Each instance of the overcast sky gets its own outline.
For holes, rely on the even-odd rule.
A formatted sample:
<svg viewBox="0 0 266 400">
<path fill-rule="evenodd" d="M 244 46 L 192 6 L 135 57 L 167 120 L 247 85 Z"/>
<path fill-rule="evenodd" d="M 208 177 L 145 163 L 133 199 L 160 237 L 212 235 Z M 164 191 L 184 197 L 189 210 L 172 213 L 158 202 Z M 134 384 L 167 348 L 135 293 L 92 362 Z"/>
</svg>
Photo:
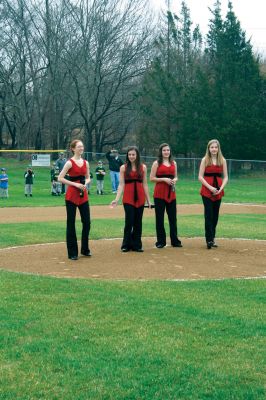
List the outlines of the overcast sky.
<svg viewBox="0 0 266 400">
<path fill-rule="evenodd" d="M 232 0 L 234 11 L 241 24 L 242 29 L 246 32 L 246 36 L 249 40 L 250 36 L 254 50 L 257 50 L 261 53 L 266 54 L 266 0 Z M 208 8 L 213 8 L 214 0 L 184 0 L 190 10 L 193 24 L 199 24 L 203 34 L 206 34 L 208 30 L 208 22 L 211 16 L 211 14 Z M 182 0 L 169 0 L 173 12 L 179 13 L 181 6 Z M 155 6 L 159 10 L 165 7 L 167 0 L 150 0 L 151 4 Z M 227 9 L 228 0 L 222 0 L 222 12 L 224 17 Z"/>
</svg>

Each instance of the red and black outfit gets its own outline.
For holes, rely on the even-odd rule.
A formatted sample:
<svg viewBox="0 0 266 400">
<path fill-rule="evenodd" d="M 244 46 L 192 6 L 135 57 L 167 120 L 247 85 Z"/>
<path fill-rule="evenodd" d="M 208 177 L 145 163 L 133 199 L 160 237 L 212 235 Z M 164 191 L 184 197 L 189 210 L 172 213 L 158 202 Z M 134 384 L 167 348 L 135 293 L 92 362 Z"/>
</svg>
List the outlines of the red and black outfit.
<svg viewBox="0 0 266 400">
<path fill-rule="evenodd" d="M 141 165 L 141 170 L 139 175 L 137 171 L 130 171 L 127 175 L 127 166 L 125 166 L 125 184 L 124 189 L 123 200 L 122 200 L 125 212 L 125 219 L 124 236 L 121 248 L 122 249 L 137 251 L 142 249 L 142 243 L 141 239 L 142 231 L 142 220 L 145 201 L 145 194 L 143 184 L 143 180 L 144 172 L 143 165 Z"/>
<path fill-rule="evenodd" d="M 204 206 L 205 228 L 205 234 L 206 242 L 214 242 L 215 238 L 216 231 L 216 227 L 218 222 L 220 205 L 221 205 L 221 199 L 224 195 L 224 191 L 223 191 L 217 195 L 213 195 L 213 194 L 206 186 L 202 185 L 200 192 Z M 208 184 L 218 189 L 218 191 L 222 184 L 223 166 L 213 165 L 206 167 L 204 173 L 204 178 Z"/>
<path fill-rule="evenodd" d="M 166 245 L 166 234 L 164 226 L 164 215 L 166 210 L 168 216 L 170 231 L 170 237 L 172 246 L 177 247 L 181 247 L 181 242 L 178 238 L 177 233 L 176 203 L 176 194 L 174 189 L 175 188 L 165 182 L 156 182 L 154 193 L 154 198 L 156 221 L 156 227 L 157 239 L 156 246 L 163 247 Z M 171 179 L 175 179 L 175 165 L 173 161 L 169 167 L 163 164 L 160 164 L 157 169 L 156 176 L 158 178 L 162 178 L 166 177 Z"/>
<path fill-rule="evenodd" d="M 88 243 L 90 227 L 90 214 L 87 191 L 83 191 L 73 186 L 69 185 L 65 197 L 66 208 L 67 214 L 67 229 L 66 234 L 68 255 L 70 259 L 72 257 L 78 256 L 78 248 L 76 232 L 75 226 L 76 212 L 78 206 L 82 223 L 81 254 L 85 254 L 89 252 L 89 248 Z M 68 178 L 69 181 L 73 181 L 79 183 L 85 184 L 85 179 L 87 172 L 87 167 L 85 159 L 81 167 L 78 166 L 73 159 L 69 159 L 72 165 L 68 172 L 69 177 Z"/>
</svg>

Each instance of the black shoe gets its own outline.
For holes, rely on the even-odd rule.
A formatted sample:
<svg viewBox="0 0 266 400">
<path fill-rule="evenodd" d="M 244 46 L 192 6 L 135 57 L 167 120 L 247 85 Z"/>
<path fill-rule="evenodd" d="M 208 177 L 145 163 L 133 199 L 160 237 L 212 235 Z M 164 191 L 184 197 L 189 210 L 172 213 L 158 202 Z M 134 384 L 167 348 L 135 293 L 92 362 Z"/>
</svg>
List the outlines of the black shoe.
<svg viewBox="0 0 266 400">
<path fill-rule="evenodd" d="M 125 252 L 129 252 L 131 250 L 129 248 L 123 247 L 122 246 L 121 251 L 125 253 Z"/>
<path fill-rule="evenodd" d="M 219 246 L 214 242 L 216 241 L 212 241 L 212 247 L 217 248 Z"/>
<path fill-rule="evenodd" d="M 143 252 L 145 251 L 141 248 L 137 249 L 132 249 L 133 251 L 138 252 Z"/>
<path fill-rule="evenodd" d="M 207 249 L 211 249 L 212 247 L 212 243 L 214 242 L 207 242 Z"/>
<path fill-rule="evenodd" d="M 80 253 L 84 256 L 89 257 L 92 255 L 89 249 L 88 251 L 82 252 Z"/>
<path fill-rule="evenodd" d="M 165 245 L 161 244 L 156 244 L 156 248 L 160 249 L 165 247 Z"/>
<path fill-rule="evenodd" d="M 30 197 L 32 197 L 32 194 L 30 194 Z"/>
<path fill-rule="evenodd" d="M 71 260 L 78 260 L 78 257 L 76 256 L 69 256 L 68 258 Z"/>
<path fill-rule="evenodd" d="M 184 246 L 181 244 L 183 243 L 179 242 L 173 245 L 172 246 L 172 247 L 176 247 L 180 248 Z"/>
</svg>

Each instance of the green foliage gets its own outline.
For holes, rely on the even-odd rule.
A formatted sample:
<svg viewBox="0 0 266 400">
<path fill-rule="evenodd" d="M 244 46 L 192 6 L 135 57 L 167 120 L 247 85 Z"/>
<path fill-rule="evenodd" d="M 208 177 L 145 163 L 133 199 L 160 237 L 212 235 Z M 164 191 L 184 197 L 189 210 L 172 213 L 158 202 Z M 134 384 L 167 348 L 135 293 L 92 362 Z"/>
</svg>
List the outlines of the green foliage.
<svg viewBox="0 0 266 400">
<path fill-rule="evenodd" d="M 233 11 L 232 3 L 229 1 L 227 14 L 224 21 L 221 20 L 220 7 L 220 2 L 217 2 L 213 12 L 214 18 L 211 23 L 208 38 L 208 45 L 206 52 L 209 63 L 209 73 L 211 77 L 211 84 L 210 99 L 213 106 L 209 111 L 209 116 L 214 122 L 214 135 L 219 137 L 223 145 L 223 150 L 228 158 L 251 158 L 255 154 L 258 159 L 265 157 L 265 152 L 261 145 L 265 140 L 265 119 L 260 117 L 263 106 L 262 98 L 263 94 L 262 88 L 263 80 L 259 73 L 259 65 L 252 53 L 252 49 L 250 43 L 246 40 L 245 35 Z"/>
<path fill-rule="evenodd" d="M 250 42 L 248 41 L 233 10 L 232 3 L 228 2 L 228 11 L 224 20 L 221 15 L 221 0 L 216 0 L 210 22 L 206 48 L 202 52 L 202 41 L 199 29 L 197 25 L 193 33 L 191 29 L 192 23 L 189 10 L 183 1 L 179 17 L 168 11 L 166 18 L 166 25 L 160 37 L 156 42 L 155 56 L 144 76 L 142 89 L 139 93 L 139 104 L 141 120 L 140 129 L 140 142 L 142 147 L 149 148 L 151 141 L 155 147 L 164 141 L 168 141 L 176 154 L 201 156 L 208 140 L 217 136 L 221 143 L 226 158 L 254 159 L 264 159 L 266 155 L 266 139 L 265 132 L 266 128 L 265 113 L 266 104 L 265 87 L 265 78 L 260 73 L 259 62 L 254 56 Z"/>
</svg>

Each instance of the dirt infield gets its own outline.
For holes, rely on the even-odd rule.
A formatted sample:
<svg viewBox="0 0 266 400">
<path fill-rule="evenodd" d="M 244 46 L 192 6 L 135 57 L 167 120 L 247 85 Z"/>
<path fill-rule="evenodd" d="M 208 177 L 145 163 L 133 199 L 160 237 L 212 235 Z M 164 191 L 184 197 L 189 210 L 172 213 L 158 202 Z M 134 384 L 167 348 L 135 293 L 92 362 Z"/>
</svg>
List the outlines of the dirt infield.
<svg viewBox="0 0 266 400">
<path fill-rule="evenodd" d="M 143 238 L 144 253 L 120 253 L 121 239 L 91 241 L 90 247 L 93 254 L 92 258 L 80 257 L 78 261 L 71 261 L 67 259 L 65 243 L 45 244 L 0 249 L 0 269 L 59 277 L 138 280 L 147 279 L 176 280 L 185 279 L 215 279 L 245 277 L 266 277 L 266 241 L 233 240 L 223 239 L 219 240 L 220 246 L 216 249 L 207 250 L 203 238 L 183 239 L 184 248 L 173 248 L 169 246 L 163 249 L 156 249 L 154 246 L 155 238 Z M 0 208 L 0 219 L 2 223 L 17 223 L 39 221 L 56 221 L 65 220 L 65 207 L 39 207 L 34 208 L 7 208 Z M 258 213 L 256 214 L 266 214 L 266 205 L 230 204 L 222 203 L 221 214 Z M 92 219 L 101 218 L 111 219 L 124 217 L 124 211 L 122 205 L 112 210 L 107 206 L 91 206 L 91 213 Z M 178 205 L 177 210 L 178 215 L 203 214 L 203 205 Z"/>
<path fill-rule="evenodd" d="M 266 241 L 233 240 L 223 239 L 219 240 L 219 248 L 207 250 L 203 238 L 183 239 L 183 248 L 167 247 L 163 249 L 155 249 L 154 244 L 154 238 L 143 238 L 144 253 L 120 253 L 121 239 L 91 241 L 90 245 L 93 257 L 81 257 L 76 261 L 67 260 L 65 243 L 35 245 L 4 249 L 0 249 L 0 268 L 14 271 L 59 277 L 140 280 L 152 279 L 159 280 L 202 279 L 215 279 L 245 277 L 266 277 Z"/>
<path fill-rule="evenodd" d="M 1 223 L 18 223 L 40 221 L 38 222 L 47 221 L 61 221 L 66 219 L 66 214 L 65 207 L 13 207 L 8 209 L 8 213 L 6 208 L 0 208 L 0 219 Z M 266 214 L 266 205 L 236 204 L 232 204 L 222 203 L 221 210 L 221 214 L 250 214 L 254 213 L 259 214 Z M 99 218 L 115 219 L 124 217 L 124 211 L 122 205 L 112 209 L 108 206 L 91 206 L 91 217 L 96 219 Z M 203 214 L 203 206 L 200 204 L 195 204 L 191 205 L 177 205 L 177 213 L 180 215 L 199 214 Z M 146 211 L 151 212 L 151 216 L 153 211 Z"/>
</svg>

